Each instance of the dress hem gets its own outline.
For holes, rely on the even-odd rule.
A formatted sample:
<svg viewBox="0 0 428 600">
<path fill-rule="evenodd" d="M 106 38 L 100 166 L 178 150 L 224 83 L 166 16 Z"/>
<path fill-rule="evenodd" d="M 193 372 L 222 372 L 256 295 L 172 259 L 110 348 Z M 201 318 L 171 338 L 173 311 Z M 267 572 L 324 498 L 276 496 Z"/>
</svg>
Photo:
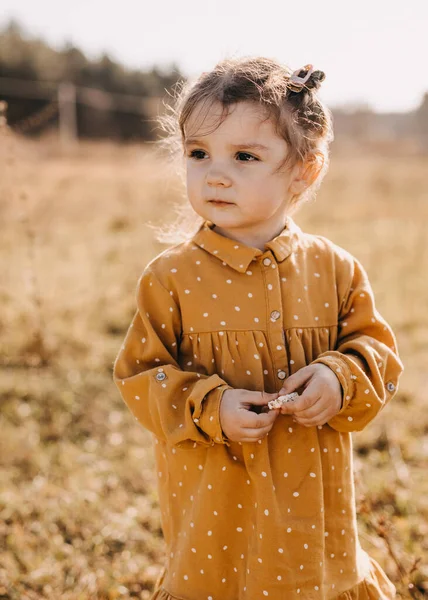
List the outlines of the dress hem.
<svg viewBox="0 0 428 600">
<path fill-rule="evenodd" d="M 368 555 L 370 566 L 369 570 L 364 579 L 348 590 L 345 591 L 336 596 L 329 596 L 327 600 L 394 600 L 396 597 L 396 589 L 376 560 Z M 165 568 L 159 577 L 150 600 L 189 600 L 185 597 L 175 595 L 166 590 L 163 584 L 166 572 Z"/>
</svg>

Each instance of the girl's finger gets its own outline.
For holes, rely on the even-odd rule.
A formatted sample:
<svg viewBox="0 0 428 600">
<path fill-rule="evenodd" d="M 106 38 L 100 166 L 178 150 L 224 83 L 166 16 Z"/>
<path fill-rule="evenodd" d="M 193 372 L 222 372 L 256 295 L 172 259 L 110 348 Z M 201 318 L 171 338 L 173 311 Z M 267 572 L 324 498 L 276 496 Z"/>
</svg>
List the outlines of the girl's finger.
<svg viewBox="0 0 428 600">
<path fill-rule="evenodd" d="M 243 411 L 240 414 L 239 423 L 242 429 L 248 429 L 252 430 L 269 426 L 271 427 L 276 418 L 279 413 L 279 409 L 274 409 L 266 413 L 256 413 L 249 411 Z"/>
<path fill-rule="evenodd" d="M 297 410 L 292 414 L 299 419 L 312 419 L 329 408 L 325 406 L 322 398 L 319 398 L 313 405 L 309 407 L 302 410 Z"/>
<path fill-rule="evenodd" d="M 308 415 L 308 411 L 312 409 L 312 416 L 316 414 L 317 410 L 313 411 L 313 407 L 317 405 L 320 399 L 321 398 L 306 396 L 304 397 L 302 396 L 296 400 L 283 404 L 281 408 L 281 414 L 306 417 L 311 416 L 311 415 Z M 319 413 L 319 407 L 318 410 Z"/>
<path fill-rule="evenodd" d="M 330 419 L 330 413 L 329 409 L 328 409 L 311 418 L 297 418 L 297 422 L 301 425 L 308 427 L 314 426 L 323 425 Z"/>
<path fill-rule="evenodd" d="M 312 366 L 307 366 L 302 368 L 295 373 L 288 377 L 284 383 L 280 392 L 281 395 L 286 395 L 298 390 L 300 388 L 313 376 L 314 370 Z"/>
<path fill-rule="evenodd" d="M 266 436 L 267 433 L 269 433 L 272 427 L 267 427 L 255 429 L 241 429 L 241 432 L 244 437 L 240 441 L 249 441 L 254 442 Z"/>
<path fill-rule="evenodd" d="M 301 395 L 297 399 L 287 403 L 282 406 L 281 409 L 282 414 L 296 414 L 305 411 L 309 409 L 319 401 L 321 397 L 321 393 L 318 386 L 315 382 L 310 382 Z"/>
</svg>

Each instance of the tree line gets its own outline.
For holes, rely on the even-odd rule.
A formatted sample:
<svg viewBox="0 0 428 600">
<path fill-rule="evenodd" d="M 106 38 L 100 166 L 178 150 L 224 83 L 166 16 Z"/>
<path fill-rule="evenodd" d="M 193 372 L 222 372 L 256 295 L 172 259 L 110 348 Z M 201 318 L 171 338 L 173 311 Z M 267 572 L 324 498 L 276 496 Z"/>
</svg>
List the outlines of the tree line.
<svg viewBox="0 0 428 600">
<path fill-rule="evenodd" d="M 104 54 L 97 60 L 89 60 L 82 51 L 69 43 L 59 50 L 51 48 L 45 41 L 27 37 L 17 22 L 11 21 L 0 33 L 0 99 L 7 102 L 7 121 L 12 128 L 35 114 L 40 114 L 46 106 L 57 100 L 58 87 L 64 82 L 73 83 L 77 88 L 91 88 L 112 94 L 112 106 L 103 110 L 79 100 L 79 94 L 76 95 L 76 115 L 78 135 L 82 138 L 100 138 L 105 137 L 121 140 L 153 140 L 157 135 L 150 110 L 145 111 L 143 104 L 140 112 L 125 110 L 119 106 L 115 107 L 114 95 L 121 95 L 138 98 L 165 98 L 174 85 L 184 78 L 178 67 L 173 63 L 168 71 L 162 71 L 155 67 L 147 71 L 127 69 Z M 49 127 L 58 127 L 58 112 L 51 111 L 50 120 L 43 119 L 29 130 L 28 135 L 37 134 Z M 25 94 L 20 93 L 19 83 L 32 82 L 31 90 L 36 89 L 33 84 L 38 84 L 41 90 L 48 90 L 46 83 L 54 84 L 44 97 L 30 97 L 39 95 L 28 91 L 28 85 Z"/>
</svg>

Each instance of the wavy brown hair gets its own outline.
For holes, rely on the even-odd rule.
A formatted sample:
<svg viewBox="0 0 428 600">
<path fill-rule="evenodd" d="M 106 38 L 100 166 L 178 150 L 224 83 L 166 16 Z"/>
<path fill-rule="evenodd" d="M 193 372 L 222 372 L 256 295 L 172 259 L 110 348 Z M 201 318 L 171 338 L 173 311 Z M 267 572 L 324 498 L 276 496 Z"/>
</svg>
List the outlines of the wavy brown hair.
<svg viewBox="0 0 428 600">
<path fill-rule="evenodd" d="M 266 118 L 272 120 L 277 134 L 286 141 L 288 148 L 287 156 L 279 168 L 293 168 L 297 163 L 308 164 L 315 161 L 322 165 L 319 175 L 312 185 L 302 194 L 293 198 L 289 213 L 294 213 L 305 202 L 313 200 L 329 165 L 329 144 L 333 139 L 332 116 L 330 111 L 321 101 L 316 93 L 325 77 L 325 72 L 315 69 L 298 92 L 291 79 L 293 70 L 267 57 L 226 59 L 218 63 L 211 71 L 203 73 L 195 82 L 179 82 L 174 90 L 173 104 L 167 106 L 168 112 L 157 119 L 165 136 L 158 143 L 175 160 L 179 159 L 180 173 L 182 169 L 184 131 L 186 124 L 196 109 L 203 118 L 214 103 L 220 103 L 223 109 L 214 129 L 224 121 L 235 104 L 242 101 L 253 102 L 264 109 Z M 204 220 L 187 204 L 175 204 L 177 215 L 175 222 L 162 227 L 150 225 L 155 231 L 157 240 L 166 243 L 178 243 L 192 236 Z M 304 68 L 298 72 L 298 76 L 304 77 L 308 71 Z"/>
</svg>

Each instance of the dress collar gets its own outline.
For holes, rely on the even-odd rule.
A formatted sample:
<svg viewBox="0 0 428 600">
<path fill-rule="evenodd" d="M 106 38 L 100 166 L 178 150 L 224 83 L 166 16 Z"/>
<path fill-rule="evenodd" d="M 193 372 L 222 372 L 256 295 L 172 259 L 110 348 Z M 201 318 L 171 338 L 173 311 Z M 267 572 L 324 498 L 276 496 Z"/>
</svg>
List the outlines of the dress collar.
<svg viewBox="0 0 428 600">
<path fill-rule="evenodd" d="M 286 224 L 284 228 L 276 237 L 265 244 L 265 251 L 244 244 L 235 240 L 226 237 L 213 230 L 215 224 L 208 220 L 204 221 L 192 239 L 194 243 L 239 272 L 243 273 L 247 270 L 249 265 L 255 258 L 263 255 L 267 250 L 271 250 L 278 262 L 282 261 L 290 255 L 297 248 L 299 235 L 301 233 L 301 229 L 294 221 L 291 217 L 287 217 Z"/>
</svg>

